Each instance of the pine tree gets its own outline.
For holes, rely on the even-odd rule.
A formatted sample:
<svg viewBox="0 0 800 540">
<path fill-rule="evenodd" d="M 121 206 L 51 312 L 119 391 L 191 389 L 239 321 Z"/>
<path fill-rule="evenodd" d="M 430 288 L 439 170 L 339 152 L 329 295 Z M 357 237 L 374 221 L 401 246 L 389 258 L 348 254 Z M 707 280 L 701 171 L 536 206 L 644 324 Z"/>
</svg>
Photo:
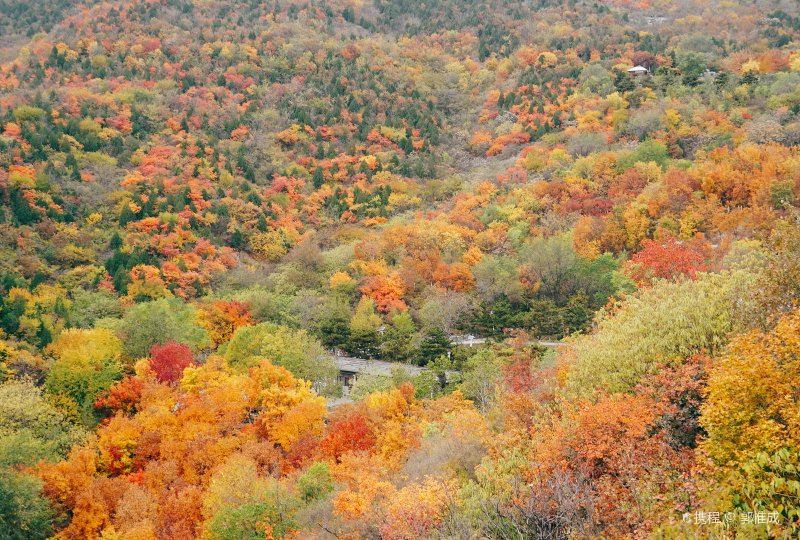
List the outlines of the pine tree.
<svg viewBox="0 0 800 540">
<path fill-rule="evenodd" d="M 327 347 L 332 348 L 344 347 L 348 343 L 350 336 L 349 322 L 347 316 L 341 313 L 334 312 L 320 322 L 319 327 L 319 332 L 322 343 Z"/>
<path fill-rule="evenodd" d="M 123 242 L 121 237 L 117 231 L 115 231 L 111 238 L 109 242 L 109 249 L 116 251 L 121 247 Z"/>
<path fill-rule="evenodd" d="M 449 354 L 452 348 L 452 343 L 445 333 L 439 328 L 434 328 L 427 332 L 426 337 L 422 340 L 417 358 L 420 365 L 426 365 L 441 356 L 445 356 Z"/>
<path fill-rule="evenodd" d="M 313 176 L 313 185 L 315 189 L 319 189 L 324 183 L 324 176 L 323 171 L 321 167 L 317 167 L 314 171 Z"/>
<path fill-rule="evenodd" d="M 246 247 L 246 240 L 242 232 L 237 229 L 232 233 L 230 238 L 229 245 L 235 249 L 241 250 Z"/>
<path fill-rule="evenodd" d="M 38 342 L 39 348 L 44 348 L 52 342 L 52 333 L 47 327 L 41 319 L 39 319 L 39 326 L 36 333 L 36 338 Z"/>
<path fill-rule="evenodd" d="M 132 221 L 136 220 L 136 216 L 128 204 L 125 204 L 122 209 L 120 213 L 119 220 L 120 225 L 124 227 L 126 225 Z"/>
</svg>

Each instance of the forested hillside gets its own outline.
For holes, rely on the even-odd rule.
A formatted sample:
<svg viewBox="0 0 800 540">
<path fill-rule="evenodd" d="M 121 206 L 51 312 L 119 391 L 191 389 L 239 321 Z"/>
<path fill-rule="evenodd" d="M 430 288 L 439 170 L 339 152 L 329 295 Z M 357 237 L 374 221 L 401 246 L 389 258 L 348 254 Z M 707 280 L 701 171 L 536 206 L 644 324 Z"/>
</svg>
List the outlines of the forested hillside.
<svg viewBox="0 0 800 540">
<path fill-rule="evenodd" d="M 0 538 L 33 539 L 482 538 L 796 538 L 800 529 L 800 6 L 792 0 L 508 0 L 80 0 L 0 1 Z M 371 361 L 353 377 L 340 366 L 342 357 Z"/>
</svg>

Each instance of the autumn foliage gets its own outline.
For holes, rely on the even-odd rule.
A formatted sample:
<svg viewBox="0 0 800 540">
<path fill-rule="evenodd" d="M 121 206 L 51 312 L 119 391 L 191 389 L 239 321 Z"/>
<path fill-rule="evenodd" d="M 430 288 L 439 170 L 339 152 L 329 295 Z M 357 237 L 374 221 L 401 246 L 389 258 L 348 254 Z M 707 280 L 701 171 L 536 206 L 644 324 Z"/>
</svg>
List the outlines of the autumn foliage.
<svg viewBox="0 0 800 540">
<path fill-rule="evenodd" d="M 676 279 L 683 277 L 694 279 L 698 272 L 710 270 L 709 258 L 711 247 L 705 242 L 698 240 L 688 243 L 680 242 L 673 238 L 669 238 L 662 242 L 654 240 L 647 240 L 643 242 L 642 249 L 630 258 L 630 271 L 631 277 L 640 283 L 646 284 L 651 283 L 653 279 Z"/>
<path fill-rule="evenodd" d="M 800 8 L 792 2 L 660 1 L 331 0 L 90 2 L 17 0 L 0 3 L 0 492 L 0 538 L 116 539 L 439 538 L 792 538 L 800 535 L 800 423 L 797 412 L 800 315 Z M 735 517 L 725 525 L 697 522 L 704 511 Z"/>
<path fill-rule="evenodd" d="M 193 363 L 193 356 L 191 351 L 188 346 L 174 342 L 170 342 L 162 345 L 154 345 L 150 350 L 150 360 L 149 364 L 154 373 L 157 380 L 166 383 L 172 383 L 178 381 L 181 377 L 184 369 Z"/>
</svg>

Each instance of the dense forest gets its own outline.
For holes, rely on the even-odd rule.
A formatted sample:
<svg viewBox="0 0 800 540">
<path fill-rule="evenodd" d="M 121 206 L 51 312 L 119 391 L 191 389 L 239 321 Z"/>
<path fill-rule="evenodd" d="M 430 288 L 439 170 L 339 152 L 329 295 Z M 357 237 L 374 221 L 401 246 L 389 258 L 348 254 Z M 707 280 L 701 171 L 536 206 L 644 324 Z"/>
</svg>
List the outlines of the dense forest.
<svg viewBox="0 0 800 540">
<path fill-rule="evenodd" d="M 0 539 L 369 539 L 798 538 L 800 521 L 800 4 L 790 0 L 0 0 Z M 369 367 L 343 378 L 342 357 Z"/>
</svg>

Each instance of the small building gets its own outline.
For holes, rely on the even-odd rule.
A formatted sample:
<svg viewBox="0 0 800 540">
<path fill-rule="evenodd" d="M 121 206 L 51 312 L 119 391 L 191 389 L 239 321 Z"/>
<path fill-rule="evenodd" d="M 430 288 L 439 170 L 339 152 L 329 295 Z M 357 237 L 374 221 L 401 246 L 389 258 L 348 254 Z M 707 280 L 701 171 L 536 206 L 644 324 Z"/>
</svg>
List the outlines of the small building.
<svg viewBox="0 0 800 540">
<path fill-rule="evenodd" d="M 366 375 L 390 378 L 398 370 L 402 371 L 409 377 L 416 377 L 430 369 L 401 362 L 389 362 L 377 360 L 370 360 L 352 357 L 340 356 L 334 356 L 333 360 L 339 372 L 338 379 L 342 385 L 344 397 L 347 397 L 355 379 L 359 376 Z M 448 382 L 460 380 L 460 371 L 449 370 L 438 376 L 443 387 Z"/>
<path fill-rule="evenodd" d="M 708 80 L 713 81 L 715 80 L 717 76 L 717 72 L 713 70 L 709 69 L 707 69 L 698 77 L 702 80 Z"/>
<path fill-rule="evenodd" d="M 667 21 L 667 17 L 658 15 L 654 16 L 649 16 L 645 17 L 646 24 L 650 26 L 663 24 Z"/>
<path fill-rule="evenodd" d="M 377 360 L 370 360 L 358 358 L 342 356 L 334 356 L 334 362 L 339 371 L 339 379 L 343 384 L 345 388 L 349 388 L 352 384 L 354 379 L 359 375 L 367 375 L 387 377 L 391 377 L 394 370 L 403 370 L 409 377 L 414 377 L 426 370 L 422 367 L 399 362 L 389 362 Z"/>
<path fill-rule="evenodd" d="M 627 69 L 628 74 L 635 76 L 642 76 L 650 74 L 650 70 L 640 65 Z"/>
<path fill-rule="evenodd" d="M 453 345 L 460 346 L 466 346 L 470 347 L 486 343 L 486 339 L 478 337 L 472 334 L 468 334 L 466 335 L 449 335 L 448 337 Z"/>
</svg>

